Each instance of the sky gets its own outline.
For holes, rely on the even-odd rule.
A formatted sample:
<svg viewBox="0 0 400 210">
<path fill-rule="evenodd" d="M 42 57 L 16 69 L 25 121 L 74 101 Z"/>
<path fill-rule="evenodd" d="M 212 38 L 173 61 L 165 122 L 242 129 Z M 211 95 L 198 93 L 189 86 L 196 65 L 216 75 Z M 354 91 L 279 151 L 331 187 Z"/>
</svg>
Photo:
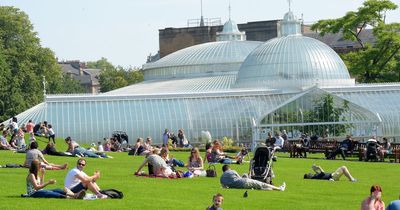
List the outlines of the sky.
<svg viewBox="0 0 400 210">
<path fill-rule="evenodd" d="M 95 61 L 105 57 L 115 66 L 119 65 L 125 67 L 141 67 L 146 61 L 147 55 L 157 53 L 159 48 L 158 35 L 158 30 L 170 27 L 187 27 L 187 19 L 198 19 L 201 15 L 201 0 L 70 0 L 66 1 L 54 0 L 1 0 L 0 6 L 14 6 L 27 13 L 41 41 L 42 46 L 50 48 L 59 60 L 70 60 Z M 238 23 L 268 20 L 281 19 L 288 10 L 288 0 L 202 0 L 204 18 L 221 18 L 222 24 L 229 19 L 229 1 L 231 5 L 231 19 Z M 300 18 L 303 13 L 304 23 L 311 23 L 323 19 L 329 19 L 341 17 L 348 11 L 355 10 L 363 4 L 364 0 L 291 0 L 291 10 Z M 387 22 L 400 22 L 400 9 L 387 13 Z M 400 5 L 400 0 L 392 0 L 395 4 Z"/>
</svg>

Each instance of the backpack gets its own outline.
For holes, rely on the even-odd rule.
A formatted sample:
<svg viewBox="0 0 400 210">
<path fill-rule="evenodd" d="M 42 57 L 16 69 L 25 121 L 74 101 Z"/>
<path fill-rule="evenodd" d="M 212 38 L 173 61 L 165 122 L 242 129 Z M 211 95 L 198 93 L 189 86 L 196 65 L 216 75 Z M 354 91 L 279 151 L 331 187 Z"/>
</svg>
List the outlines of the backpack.
<svg viewBox="0 0 400 210">
<path fill-rule="evenodd" d="M 107 189 L 105 190 L 100 190 L 100 193 L 107 195 L 109 198 L 114 199 L 122 199 L 123 197 L 123 193 L 120 191 L 113 189 Z"/>
</svg>

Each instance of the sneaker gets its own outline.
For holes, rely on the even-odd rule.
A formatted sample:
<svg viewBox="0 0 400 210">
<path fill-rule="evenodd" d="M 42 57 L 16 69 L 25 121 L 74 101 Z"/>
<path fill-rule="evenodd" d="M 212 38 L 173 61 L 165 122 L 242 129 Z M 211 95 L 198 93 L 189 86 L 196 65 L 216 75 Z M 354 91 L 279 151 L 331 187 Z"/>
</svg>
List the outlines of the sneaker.
<svg viewBox="0 0 400 210">
<path fill-rule="evenodd" d="M 353 180 L 350 181 L 352 182 L 357 182 L 358 180 L 357 179 L 353 179 Z"/>
<path fill-rule="evenodd" d="M 284 181 L 283 183 L 279 188 L 280 191 L 285 191 L 286 185 L 286 184 Z"/>
<path fill-rule="evenodd" d="M 329 181 L 336 181 L 334 179 L 330 178 Z"/>
<path fill-rule="evenodd" d="M 101 194 L 101 193 L 97 195 L 97 198 L 100 199 L 106 199 L 109 197 L 107 195 L 103 194 Z"/>
</svg>

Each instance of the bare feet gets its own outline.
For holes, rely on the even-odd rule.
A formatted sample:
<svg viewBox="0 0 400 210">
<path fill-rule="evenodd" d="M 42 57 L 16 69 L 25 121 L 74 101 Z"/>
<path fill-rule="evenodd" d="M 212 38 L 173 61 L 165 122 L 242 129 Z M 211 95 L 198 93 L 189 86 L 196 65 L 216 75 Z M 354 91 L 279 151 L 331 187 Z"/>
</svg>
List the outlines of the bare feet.
<svg viewBox="0 0 400 210">
<path fill-rule="evenodd" d="M 68 164 L 66 162 L 65 165 L 64 163 L 60 169 L 62 169 L 63 170 L 68 168 Z"/>
</svg>

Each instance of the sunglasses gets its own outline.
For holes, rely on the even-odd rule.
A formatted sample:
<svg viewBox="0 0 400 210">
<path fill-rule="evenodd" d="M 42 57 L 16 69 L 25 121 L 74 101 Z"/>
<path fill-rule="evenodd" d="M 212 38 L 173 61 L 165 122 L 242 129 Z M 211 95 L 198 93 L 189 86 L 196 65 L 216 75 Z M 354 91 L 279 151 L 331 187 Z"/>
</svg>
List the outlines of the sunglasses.
<svg viewBox="0 0 400 210">
<path fill-rule="evenodd" d="M 85 166 L 87 164 L 82 163 L 78 163 L 78 165 Z"/>
</svg>

